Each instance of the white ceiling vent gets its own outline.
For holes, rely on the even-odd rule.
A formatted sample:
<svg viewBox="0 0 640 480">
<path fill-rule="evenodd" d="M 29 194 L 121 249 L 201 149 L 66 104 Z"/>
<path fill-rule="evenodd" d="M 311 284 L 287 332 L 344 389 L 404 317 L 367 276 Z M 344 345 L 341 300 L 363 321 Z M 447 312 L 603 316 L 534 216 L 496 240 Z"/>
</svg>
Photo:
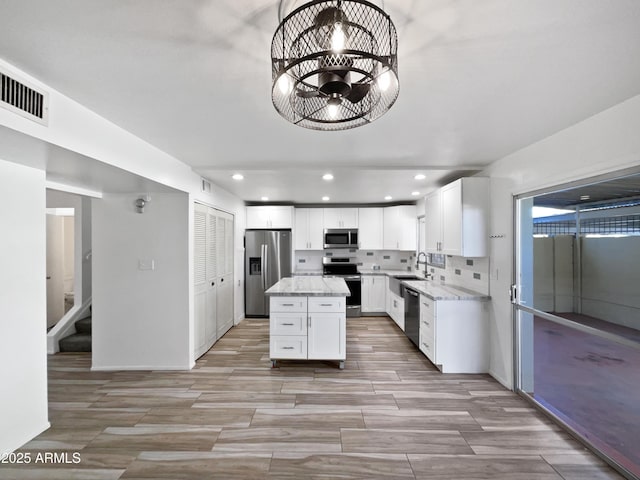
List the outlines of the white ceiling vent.
<svg viewBox="0 0 640 480">
<path fill-rule="evenodd" d="M 201 178 L 201 188 L 202 192 L 211 193 L 211 183 L 205 179 L 203 178 Z"/>
<path fill-rule="evenodd" d="M 0 106 L 5 108 L 24 117 L 44 125 L 48 125 L 48 102 L 49 98 L 48 93 L 40 89 L 34 87 L 22 80 L 17 80 L 15 76 L 11 76 L 0 70 Z"/>
</svg>

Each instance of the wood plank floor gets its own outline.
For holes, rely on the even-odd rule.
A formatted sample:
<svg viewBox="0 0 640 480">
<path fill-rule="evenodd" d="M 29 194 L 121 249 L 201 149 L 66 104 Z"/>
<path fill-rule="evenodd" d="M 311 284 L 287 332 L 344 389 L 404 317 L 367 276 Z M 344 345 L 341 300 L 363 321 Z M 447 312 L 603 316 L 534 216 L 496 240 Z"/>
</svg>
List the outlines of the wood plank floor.
<svg viewBox="0 0 640 480">
<path fill-rule="evenodd" d="M 91 372 L 88 354 L 60 354 L 49 357 L 49 397 L 51 428 L 23 447 L 34 458 L 38 452 L 80 453 L 79 464 L 0 465 L 0 479 L 199 479 L 480 479 L 573 480 L 622 478 L 517 396 L 486 375 L 441 375 L 387 317 L 348 319 L 347 360 L 344 371 L 329 362 L 283 362 L 279 368 L 271 370 L 268 355 L 268 324 L 266 320 L 246 320 L 230 331 L 188 372 Z"/>
</svg>

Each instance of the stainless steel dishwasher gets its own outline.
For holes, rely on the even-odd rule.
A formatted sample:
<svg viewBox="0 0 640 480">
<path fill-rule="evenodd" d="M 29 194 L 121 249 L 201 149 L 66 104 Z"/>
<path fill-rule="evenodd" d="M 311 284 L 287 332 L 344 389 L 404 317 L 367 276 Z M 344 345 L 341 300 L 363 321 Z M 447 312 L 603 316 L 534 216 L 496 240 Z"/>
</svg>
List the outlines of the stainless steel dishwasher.
<svg viewBox="0 0 640 480">
<path fill-rule="evenodd" d="M 402 285 L 401 288 L 404 301 L 405 325 L 405 335 L 417 346 L 419 346 L 420 309 L 419 294 L 409 287 Z"/>
</svg>

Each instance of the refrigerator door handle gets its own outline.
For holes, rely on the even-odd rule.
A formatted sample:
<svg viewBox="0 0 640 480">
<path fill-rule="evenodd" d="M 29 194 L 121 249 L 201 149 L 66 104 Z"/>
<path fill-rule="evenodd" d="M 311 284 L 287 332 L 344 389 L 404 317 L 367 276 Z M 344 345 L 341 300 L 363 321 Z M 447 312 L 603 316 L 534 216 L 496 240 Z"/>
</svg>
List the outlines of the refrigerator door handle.
<svg viewBox="0 0 640 480">
<path fill-rule="evenodd" d="M 261 247 L 261 277 L 263 290 L 266 290 L 266 274 L 265 270 L 266 266 L 266 245 L 262 244 Z"/>
<path fill-rule="evenodd" d="M 264 275 L 264 288 L 265 290 L 269 288 L 270 287 L 269 282 L 269 265 L 268 246 L 264 244 L 264 271 L 263 269 Z"/>
</svg>

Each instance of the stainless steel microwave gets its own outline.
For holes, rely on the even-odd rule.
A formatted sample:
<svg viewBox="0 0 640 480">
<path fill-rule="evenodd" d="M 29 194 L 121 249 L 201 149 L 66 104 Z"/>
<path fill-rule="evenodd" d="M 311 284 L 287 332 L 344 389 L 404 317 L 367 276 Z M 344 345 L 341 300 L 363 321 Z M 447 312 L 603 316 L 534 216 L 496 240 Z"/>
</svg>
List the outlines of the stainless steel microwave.
<svg viewBox="0 0 640 480">
<path fill-rule="evenodd" d="M 345 248 L 358 248 L 358 229 L 324 229 L 324 249 Z"/>
</svg>

